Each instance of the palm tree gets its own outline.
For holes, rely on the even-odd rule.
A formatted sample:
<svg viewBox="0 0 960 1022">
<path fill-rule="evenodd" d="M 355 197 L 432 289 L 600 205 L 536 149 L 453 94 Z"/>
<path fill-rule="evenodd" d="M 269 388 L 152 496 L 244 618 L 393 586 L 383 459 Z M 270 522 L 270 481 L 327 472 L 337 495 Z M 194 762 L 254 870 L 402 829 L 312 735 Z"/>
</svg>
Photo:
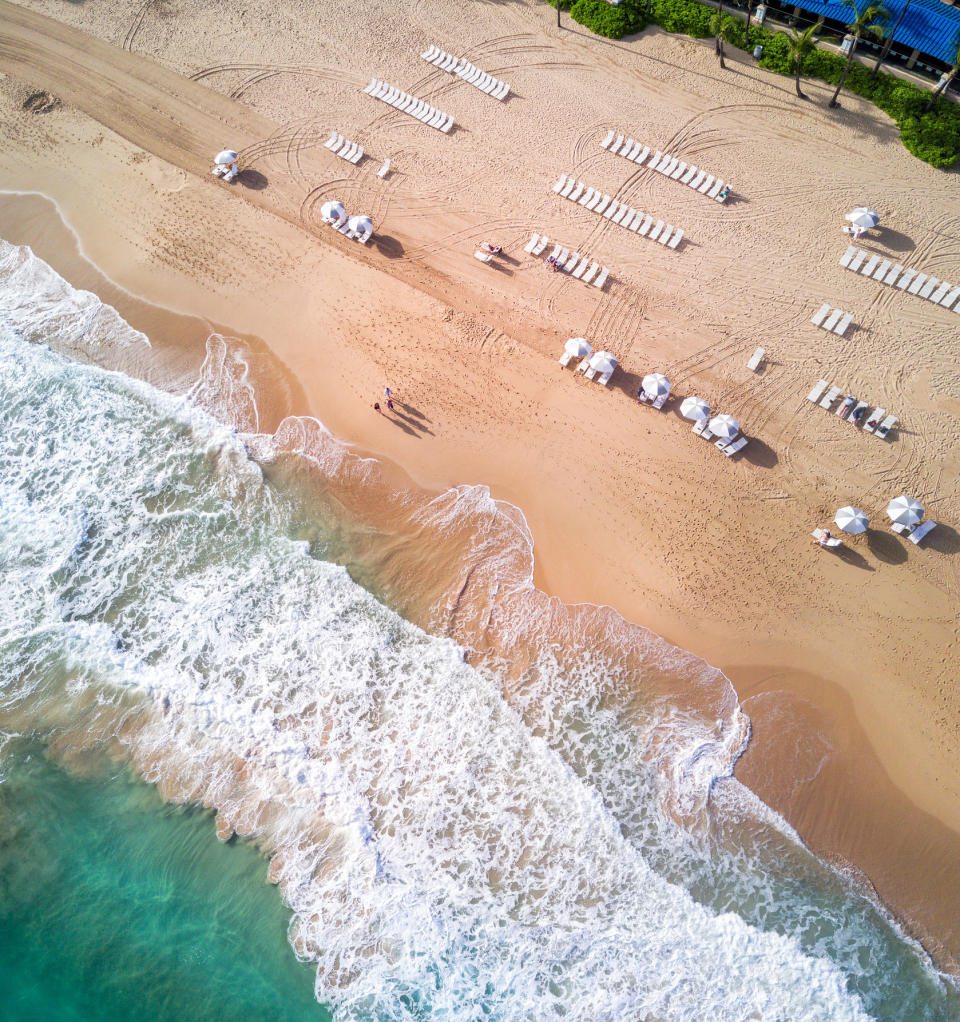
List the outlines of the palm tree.
<svg viewBox="0 0 960 1022">
<path fill-rule="evenodd" d="M 754 0 L 748 0 L 747 9 L 747 14 L 745 30 L 745 48 L 749 53 L 749 34 L 751 19 L 754 7 Z"/>
<path fill-rule="evenodd" d="M 710 29 L 715 34 L 716 50 L 722 70 L 726 67 L 724 59 L 724 42 L 732 42 L 736 31 L 736 22 L 731 16 L 722 12 L 722 7 L 711 17 Z"/>
<path fill-rule="evenodd" d="M 888 56 L 893 43 L 895 34 L 910 4 L 910 0 L 906 0 L 896 21 L 887 36 L 879 57 L 871 73 L 871 79 L 875 79 L 881 66 Z"/>
<path fill-rule="evenodd" d="M 802 32 L 793 29 L 786 35 L 789 57 L 794 62 L 796 91 L 798 96 L 803 99 L 807 98 L 800 88 L 800 77 L 804 61 L 816 48 L 819 40 L 815 35 L 818 26 L 815 24 L 810 26 Z"/>
<path fill-rule="evenodd" d="M 832 108 L 838 106 L 838 97 L 851 67 L 859 40 L 865 34 L 873 35 L 878 38 L 882 38 L 884 26 L 889 21 L 889 13 L 881 2 L 868 2 L 862 10 L 857 9 L 857 0 L 844 0 L 844 5 L 850 8 L 854 16 L 853 21 L 846 26 L 853 37 L 853 42 L 839 84 L 828 106 Z"/>
<path fill-rule="evenodd" d="M 557 14 L 557 25 L 559 29 L 561 26 L 561 0 L 556 0 Z"/>
<path fill-rule="evenodd" d="M 955 53 L 955 59 L 951 70 L 942 76 L 936 87 L 926 101 L 923 112 L 927 112 L 932 108 L 937 97 L 945 92 L 951 82 L 956 76 L 960 67 L 960 31 L 954 41 Z"/>
</svg>

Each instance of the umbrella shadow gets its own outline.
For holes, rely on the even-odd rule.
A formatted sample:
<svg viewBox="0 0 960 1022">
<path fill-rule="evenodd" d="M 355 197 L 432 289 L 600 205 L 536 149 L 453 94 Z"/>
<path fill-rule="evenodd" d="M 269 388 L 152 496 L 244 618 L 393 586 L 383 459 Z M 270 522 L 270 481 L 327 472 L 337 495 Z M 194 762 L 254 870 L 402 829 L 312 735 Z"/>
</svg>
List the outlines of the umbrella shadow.
<svg viewBox="0 0 960 1022">
<path fill-rule="evenodd" d="M 775 450 L 763 441 L 754 437 L 750 437 L 746 446 L 739 452 L 739 456 L 750 463 L 762 468 L 772 468 L 778 464 L 779 458 Z"/>
<path fill-rule="evenodd" d="M 402 257 L 405 252 L 404 247 L 399 240 L 390 236 L 375 234 L 373 240 L 377 251 L 388 258 L 394 259 Z"/>
<path fill-rule="evenodd" d="M 866 534 L 868 549 L 880 561 L 890 564 L 901 564 L 907 560 L 907 552 L 902 543 L 893 534 L 876 529 L 868 529 Z"/>
<path fill-rule="evenodd" d="M 864 570 L 872 572 L 876 570 L 867 560 L 864 556 L 846 544 L 840 546 L 832 549 L 832 552 L 839 558 L 846 563 Z"/>
<path fill-rule="evenodd" d="M 267 177 L 259 171 L 252 168 L 245 168 L 238 176 L 237 180 L 246 188 L 256 191 L 262 191 L 267 187 L 268 181 Z"/>
<path fill-rule="evenodd" d="M 960 533 L 953 527 L 939 522 L 936 527 L 922 540 L 920 545 L 926 546 L 938 552 L 951 555 L 960 552 Z"/>
<path fill-rule="evenodd" d="M 912 239 L 906 235 L 890 228 L 877 226 L 874 230 L 877 234 L 873 239 L 882 244 L 888 249 L 895 252 L 903 252 L 910 251 L 916 248 L 916 245 Z"/>
</svg>

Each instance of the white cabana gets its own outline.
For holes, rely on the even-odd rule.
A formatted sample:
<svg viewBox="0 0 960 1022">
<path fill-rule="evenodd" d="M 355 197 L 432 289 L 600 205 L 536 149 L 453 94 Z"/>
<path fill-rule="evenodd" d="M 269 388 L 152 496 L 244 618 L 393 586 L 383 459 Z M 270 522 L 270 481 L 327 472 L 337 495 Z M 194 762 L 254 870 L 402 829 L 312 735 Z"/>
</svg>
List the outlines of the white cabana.
<svg viewBox="0 0 960 1022">
<path fill-rule="evenodd" d="M 888 503 L 886 513 L 894 523 L 906 526 L 914 526 L 923 518 L 924 508 L 915 499 L 902 494 Z"/>
<path fill-rule="evenodd" d="M 214 159 L 214 163 L 219 166 L 226 166 L 237 161 L 238 159 L 238 155 L 234 150 L 225 149 L 217 154 Z"/>
<path fill-rule="evenodd" d="M 592 346 L 589 341 L 581 337 L 569 338 L 566 342 L 564 348 L 565 353 L 572 358 L 582 358 L 591 355 L 593 351 Z"/>
<path fill-rule="evenodd" d="M 349 218 L 348 225 L 348 229 L 357 240 L 364 243 L 373 235 L 373 226 L 372 221 L 369 216 L 363 215 L 356 215 Z"/>
<path fill-rule="evenodd" d="M 691 396 L 684 399 L 680 406 L 681 414 L 688 419 L 695 421 L 699 421 L 709 418 L 710 414 L 710 407 L 703 399 L 695 396 Z"/>
<path fill-rule="evenodd" d="M 610 353 L 606 351 L 600 351 L 594 353 L 591 357 L 589 363 L 589 367 L 596 372 L 600 374 L 612 373 L 618 364 L 617 359 Z"/>
<path fill-rule="evenodd" d="M 331 200 L 324 203 L 321 208 L 321 217 L 324 222 L 338 228 L 345 222 L 347 215 L 343 205 L 337 200 Z"/>
<path fill-rule="evenodd" d="M 874 210 L 864 207 L 858 207 L 846 215 L 845 219 L 851 222 L 855 227 L 859 227 L 864 230 L 873 228 L 877 226 L 880 220 L 879 214 Z"/>
<path fill-rule="evenodd" d="M 715 435 L 721 438 L 729 441 L 734 439 L 740 433 L 740 424 L 736 419 L 727 414 L 719 414 L 709 421 L 709 429 Z"/>
<path fill-rule="evenodd" d="M 844 532 L 854 535 L 866 532 L 869 524 L 869 520 L 863 511 L 852 506 L 847 506 L 838 510 L 834 519 L 835 524 Z"/>
<path fill-rule="evenodd" d="M 662 373 L 652 373 L 647 375 L 642 379 L 641 384 L 644 393 L 650 398 L 655 400 L 661 396 L 670 393 L 671 386 L 669 381 Z"/>
</svg>

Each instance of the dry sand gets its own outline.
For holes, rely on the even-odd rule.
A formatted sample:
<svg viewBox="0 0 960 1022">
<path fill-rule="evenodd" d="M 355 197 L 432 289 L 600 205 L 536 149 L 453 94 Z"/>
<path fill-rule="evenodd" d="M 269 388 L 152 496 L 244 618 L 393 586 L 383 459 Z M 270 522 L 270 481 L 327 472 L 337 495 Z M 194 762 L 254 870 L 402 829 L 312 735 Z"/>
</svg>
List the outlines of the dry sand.
<svg viewBox="0 0 960 1022">
<path fill-rule="evenodd" d="M 843 212 L 871 204 L 884 218 L 862 246 L 941 278 L 960 282 L 960 195 L 955 172 L 937 172 L 907 154 L 885 115 L 849 95 L 838 112 L 825 110 L 826 89 L 808 82 L 811 103 L 796 99 L 792 84 L 736 59 L 721 73 L 710 45 L 653 31 L 618 43 L 600 40 L 536 3 L 450 5 L 424 0 L 374 8 L 260 0 L 243 6 L 196 0 L 119 0 L 108 7 L 37 0 L 18 6 L 0 1 L 1 189 L 39 192 L 54 199 L 89 258 L 128 291 L 267 343 L 254 359 L 264 429 L 290 412 L 318 415 L 336 434 L 400 465 L 422 486 L 480 483 L 523 509 L 536 540 L 537 584 L 568 601 L 605 602 L 727 671 L 754 722 L 754 738 L 737 774 L 787 817 L 820 855 L 855 864 L 946 966 L 960 973 L 960 693 L 957 686 L 960 542 L 958 332 L 955 314 L 841 269 Z M 676 252 L 637 237 L 552 194 L 551 183 L 566 171 L 687 231 Z M 736 196 L 723 206 L 598 148 L 612 126 L 732 181 Z M 821 375 L 901 419 L 887 442 L 856 430 L 804 397 Z M 692 392 L 741 420 L 751 443 L 732 461 L 693 435 L 675 407 Z M 545 270 L 521 248 L 537 230 L 612 267 L 605 292 Z M 454 114 L 458 127 L 447 137 L 361 94 L 371 75 L 384 78 Z M 576 334 L 616 353 L 622 366 L 607 391 L 556 365 L 565 338 Z M 510 82 L 514 92 L 501 104 L 418 59 L 432 41 Z M 810 530 L 847 502 L 865 508 L 873 527 L 836 557 L 809 545 Z M 883 507 L 902 491 L 917 497 L 940 524 L 919 549 L 888 532 Z M 319 225 L 319 203 L 333 196 L 374 217 L 378 237 L 366 250 Z M 640 376 L 665 371 L 678 397 L 660 414 L 631 400 Z M 424 416 L 414 422 L 375 416 L 369 407 L 387 381 Z M 241 151 L 244 177 L 231 188 L 209 177 L 210 155 L 227 143 Z M 823 301 L 854 313 L 855 327 L 842 339 L 808 322 Z M 332 128 L 363 143 L 371 156 L 354 168 L 321 147 Z M 79 262 L 49 231 L 36 251 L 72 280 Z M 4 203 L 2 236 L 18 242 L 35 236 L 15 207 Z M 164 370 L 188 379 L 204 353 L 185 343 Z M 508 255 L 494 269 L 470 257 L 481 238 L 498 240 Z M 44 113 L 21 108 L 32 91 L 49 90 L 63 105 Z M 760 374 L 744 367 L 757 344 L 769 352 Z M 395 169 L 385 180 L 375 174 L 385 156 Z"/>
</svg>

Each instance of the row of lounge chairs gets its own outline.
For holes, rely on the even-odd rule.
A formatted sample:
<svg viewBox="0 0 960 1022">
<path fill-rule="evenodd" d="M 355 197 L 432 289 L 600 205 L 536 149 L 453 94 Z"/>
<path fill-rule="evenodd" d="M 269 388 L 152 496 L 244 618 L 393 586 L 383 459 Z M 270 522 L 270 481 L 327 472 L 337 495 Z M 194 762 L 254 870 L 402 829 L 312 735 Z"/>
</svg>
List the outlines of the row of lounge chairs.
<svg viewBox="0 0 960 1022">
<path fill-rule="evenodd" d="M 851 244 L 839 260 L 841 266 L 881 282 L 927 299 L 960 314 L 960 287 L 944 282 L 933 276 L 921 273 L 914 269 L 905 269 L 903 265 L 870 253 Z"/>
<path fill-rule="evenodd" d="M 853 395 L 847 395 L 834 411 L 834 414 L 856 426 L 862 426 L 862 430 L 883 439 L 887 437 L 890 430 L 898 421 L 895 415 L 886 415 L 886 408 L 877 407 L 868 416 L 865 411 L 870 407 L 868 402 L 860 401 Z M 842 393 L 842 388 L 830 385 L 828 381 L 821 379 L 808 395 L 808 400 L 818 404 L 823 408 L 829 410 Z"/>
<path fill-rule="evenodd" d="M 919 545 L 923 538 L 934 529 L 938 522 L 931 520 L 926 520 L 912 526 L 894 522 L 890 527 L 893 532 L 905 536 L 915 545 Z M 839 537 L 827 536 L 826 530 L 817 527 L 811 534 L 821 547 L 832 549 L 842 546 L 843 542 Z"/>
<path fill-rule="evenodd" d="M 843 337 L 853 318 L 853 313 L 844 313 L 839 309 L 831 309 L 830 303 L 824 303 L 810 321 L 815 325 Z"/>
<path fill-rule="evenodd" d="M 481 91 L 501 101 L 509 94 L 510 88 L 508 84 L 484 72 L 463 57 L 458 58 L 449 54 L 432 44 L 427 51 L 420 55 L 423 59 L 444 71 L 458 76 Z"/>
<path fill-rule="evenodd" d="M 660 220 L 654 225 L 653 217 L 616 200 L 601 190 L 586 186 L 582 181 L 577 181 L 575 177 L 564 174 L 553 187 L 553 191 L 561 196 L 575 202 L 625 228 L 676 250 L 684 231 Z"/>
<path fill-rule="evenodd" d="M 709 427 L 709 419 L 701 419 L 696 422 L 692 428 L 693 433 L 713 442 L 715 447 L 728 457 L 731 457 L 743 449 L 748 444 L 748 438 L 741 434 L 731 440 L 721 438 L 717 439 Z"/>
<path fill-rule="evenodd" d="M 449 132 L 454 123 L 453 117 L 414 97 L 380 80 L 372 79 L 370 83 L 363 91 L 371 97 L 382 101 L 436 129 L 445 133 Z"/>
<path fill-rule="evenodd" d="M 343 159 L 354 164 L 358 164 L 364 154 L 364 147 L 355 142 L 345 139 L 343 135 L 333 130 L 329 139 L 324 144 L 331 152 Z"/>
<path fill-rule="evenodd" d="M 687 185 L 710 198 L 723 203 L 729 195 L 729 186 L 724 189 L 724 181 L 699 169 L 694 165 L 689 165 L 678 157 L 657 150 L 648 160 L 650 148 L 631 138 L 624 140 L 624 135 L 618 135 L 611 129 L 605 139 L 600 142 L 601 147 L 612 153 L 622 156 L 639 165 L 654 169 L 668 177 Z"/>
<path fill-rule="evenodd" d="M 609 274 L 609 269 L 598 262 L 571 250 L 556 243 L 554 249 L 548 259 L 561 270 L 588 284 L 592 282 L 595 287 L 603 289 Z M 547 235 L 534 234 L 524 248 L 526 252 L 535 256 L 541 256 L 549 240 Z"/>
</svg>

